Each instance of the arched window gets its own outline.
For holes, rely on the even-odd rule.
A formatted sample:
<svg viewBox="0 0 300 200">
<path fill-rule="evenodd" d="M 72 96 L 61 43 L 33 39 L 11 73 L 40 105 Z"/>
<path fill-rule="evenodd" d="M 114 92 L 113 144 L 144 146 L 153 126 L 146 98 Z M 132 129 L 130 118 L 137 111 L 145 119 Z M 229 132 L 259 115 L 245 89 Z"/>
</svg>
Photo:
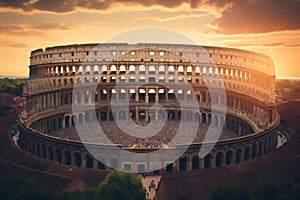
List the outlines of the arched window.
<svg viewBox="0 0 300 200">
<path fill-rule="evenodd" d="M 134 65 L 130 65 L 129 70 L 130 73 L 135 73 L 135 66 Z"/>
<path fill-rule="evenodd" d="M 110 66 L 110 74 L 116 74 L 116 67 L 117 66 L 114 65 Z"/>
<path fill-rule="evenodd" d="M 107 66 L 105 65 L 104 64 L 101 68 L 102 75 L 103 74 L 107 74 Z"/>
<path fill-rule="evenodd" d="M 168 69 L 168 73 L 170 74 L 174 73 L 174 66 L 169 66 Z"/>
<path fill-rule="evenodd" d="M 165 71 L 165 66 L 161 65 L 160 67 L 159 65 L 159 73 L 164 73 Z M 173 69 L 173 71 L 174 71 L 174 70 Z"/>
<path fill-rule="evenodd" d="M 155 67 L 154 66 L 150 66 L 149 69 L 149 74 L 155 74 Z"/>
<path fill-rule="evenodd" d="M 178 72 L 183 73 L 184 71 L 183 66 L 179 66 L 178 68 Z"/>
<path fill-rule="evenodd" d="M 144 65 L 140 65 L 139 68 L 139 72 L 140 74 L 144 74 L 145 72 L 145 66 Z"/>
<path fill-rule="evenodd" d="M 126 67 L 123 65 L 121 65 L 120 68 L 120 74 L 125 74 L 126 72 Z"/>
</svg>

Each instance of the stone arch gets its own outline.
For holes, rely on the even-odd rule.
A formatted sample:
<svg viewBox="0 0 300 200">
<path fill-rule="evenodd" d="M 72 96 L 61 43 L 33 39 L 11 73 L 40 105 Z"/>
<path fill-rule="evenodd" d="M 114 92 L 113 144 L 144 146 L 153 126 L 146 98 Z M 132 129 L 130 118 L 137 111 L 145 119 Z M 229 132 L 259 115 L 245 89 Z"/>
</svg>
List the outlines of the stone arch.
<svg viewBox="0 0 300 200">
<path fill-rule="evenodd" d="M 117 73 L 117 69 L 115 65 L 111 65 L 110 68 L 110 74 L 116 74 Z"/>
<path fill-rule="evenodd" d="M 135 71 L 136 69 L 134 65 L 130 65 L 129 68 L 129 73 L 135 73 Z"/>
<path fill-rule="evenodd" d="M 76 152 L 75 152 L 73 156 L 74 158 L 74 163 L 77 167 L 81 167 L 82 163 L 82 158 L 80 153 Z"/>
<path fill-rule="evenodd" d="M 252 149 L 252 159 L 254 159 L 257 155 L 257 147 L 256 143 L 254 143 Z"/>
<path fill-rule="evenodd" d="M 250 159 L 251 157 L 249 156 L 251 156 L 250 152 L 250 148 L 248 145 L 245 149 L 244 154 L 244 161 L 246 161 Z"/>
<path fill-rule="evenodd" d="M 146 70 L 144 65 L 140 65 L 139 68 L 139 74 L 144 74 Z"/>
<path fill-rule="evenodd" d="M 69 151 L 65 151 L 64 154 L 64 164 L 69 165 L 71 165 L 71 153 Z"/>
<path fill-rule="evenodd" d="M 88 155 L 87 155 L 85 159 L 86 163 L 86 166 L 84 167 L 89 168 L 93 168 L 94 164 L 94 160 L 92 156 Z"/>
<path fill-rule="evenodd" d="M 104 159 L 103 160 L 101 156 L 99 156 L 97 160 L 98 160 L 97 165 L 98 163 L 98 169 L 103 170 L 107 169 L 106 168 L 105 162 Z"/>
<path fill-rule="evenodd" d="M 227 150 L 226 157 L 226 165 L 229 165 L 233 163 L 233 153 L 230 149 L 228 152 Z"/>
<path fill-rule="evenodd" d="M 179 171 L 186 171 L 187 169 L 187 157 L 183 156 L 185 157 L 181 157 L 179 160 Z"/>
<path fill-rule="evenodd" d="M 220 152 L 216 155 L 215 162 L 215 166 L 217 167 L 221 167 L 223 164 L 224 160 L 224 156 L 222 152 Z"/>
<path fill-rule="evenodd" d="M 205 124 L 207 123 L 206 117 L 206 113 L 201 113 L 201 115 L 202 123 Z"/>
<path fill-rule="evenodd" d="M 57 148 L 55 151 L 55 160 L 60 163 L 62 162 L 62 159 L 61 150 Z"/>
<path fill-rule="evenodd" d="M 173 74 L 175 70 L 174 67 L 175 66 L 169 66 L 168 68 L 168 72 L 169 74 Z"/>
<path fill-rule="evenodd" d="M 242 151 L 243 150 L 239 149 L 236 151 L 235 162 L 236 163 L 240 163 L 242 160 Z"/>
<path fill-rule="evenodd" d="M 54 160 L 53 148 L 52 147 L 48 147 L 48 157 L 50 160 Z"/>
<path fill-rule="evenodd" d="M 161 65 L 160 67 L 159 65 L 159 73 L 165 73 L 165 66 Z"/>
<path fill-rule="evenodd" d="M 70 116 L 67 115 L 65 118 L 65 127 L 70 127 Z"/>
<path fill-rule="evenodd" d="M 155 70 L 156 71 L 154 66 L 149 66 L 149 73 L 151 74 L 155 74 Z"/>
<path fill-rule="evenodd" d="M 101 73 L 103 74 L 107 74 L 107 66 L 105 65 L 104 64 L 101 68 Z"/>
<path fill-rule="evenodd" d="M 261 141 L 259 142 L 259 146 L 258 155 L 259 157 L 263 155 L 263 142 Z"/>
<path fill-rule="evenodd" d="M 204 157 L 204 168 L 206 168 L 207 169 L 212 167 L 212 156 L 210 153 L 208 154 Z"/>
<path fill-rule="evenodd" d="M 119 69 L 119 74 L 125 74 L 126 72 L 126 67 L 123 65 L 121 65 Z"/>
<path fill-rule="evenodd" d="M 197 155 L 193 157 L 192 160 L 192 169 L 195 170 L 200 168 L 200 160 L 198 155 Z"/>
</svg>

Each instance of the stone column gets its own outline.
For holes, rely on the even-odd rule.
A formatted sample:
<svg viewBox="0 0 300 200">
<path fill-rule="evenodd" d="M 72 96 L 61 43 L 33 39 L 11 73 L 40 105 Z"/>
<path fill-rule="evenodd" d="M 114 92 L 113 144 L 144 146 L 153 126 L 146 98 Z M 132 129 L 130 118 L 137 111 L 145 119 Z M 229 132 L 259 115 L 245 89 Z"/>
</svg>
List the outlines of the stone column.
<svg viewBox="0 0 300 200">
<path fill-rule="evenodd" d="M 136 102 L 139 102 L 139 92 L 138 87 L 135 92 L 135 98 Z"/>
<path fill-rule="evenodd" d="M 158 104 L 159 104 L 159 92 L 158 88 L 156 88 L 155 93 L 155 103 Z"/>
<path fill-rule="evenodd" d="M 145 90 L 145 103 L 148 104 L 149 102 L 149 91 L 147 87 Z"/>
</svg>

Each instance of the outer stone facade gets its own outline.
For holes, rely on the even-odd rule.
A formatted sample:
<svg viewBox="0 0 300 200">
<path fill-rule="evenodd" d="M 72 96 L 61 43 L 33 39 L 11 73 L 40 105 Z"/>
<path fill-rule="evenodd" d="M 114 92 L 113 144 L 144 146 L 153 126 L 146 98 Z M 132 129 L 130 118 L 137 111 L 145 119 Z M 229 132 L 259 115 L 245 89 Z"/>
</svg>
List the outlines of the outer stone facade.
<svg viewBox="0 0 300 200">
<path fill-rule="evenodd" d="M 199 142 L 193 143 L 183 155 L 174 162 L 163 162 L 159 165 L 163 168 L 154 172 L 154 174 L 219 167 L 254 159 L 268 153 L 277 146 L 277 128 L 279 120 L 275 105 L 275 79 L 274 66 L 272 60 L 264 55 L 248 51 L 228 48 L 191 45 L 167 44 L 135 44 L 118 43 L 114 44 L 84 44 L 52 47 L 32 51 L 30 59 L 30 76 L 22 94 L 27 98 L 24 110 L 19 119 L 20 133 L 19 147 L 36 155 L 68 165 L 105 170 L 109 169 L 105 164 L 130 171 L 137 171 L 141 173 L 147 169 L 151 163 L 137 163 L 131 162 L 121 157 L 110 157 L 104 158 L 105 162 L 100 162 L 90 154 L 79 140 L 57 136 L 58 131 L 70 131 L 75 124 L 79 124 L 89 126 L 90 123 L 99 122 L 107 123 L 116 119 L 129 120 L 148 122 L 150 118 L 156 120 L 166 119 L 171 122 L 179 120 L 192 121 L 198 120 L 202 125 L 220 126 L 224 123 L 224 129 L 234 136 L 221 138 L 208 155 L 203 158 L 198 157 L 199 148 L 207 143 Z M 112 99 L 118 102 L 130 102 L 129 113 L 113 113 L 110 106 Z M 212 94 L 216 104 L 225 104 L 227 112 L 226 117 L 211 112 Z M 72 103 L 77 104 L 83 104 L 91 107 L 96 107 L 96 117 L 93 117 L 89 109 L 77 113 L 72 112 Z M 121 143 L 119 147 L 135 152 L 153 151 L 159 147 L 141 147 L 131 148 Z M 199 104 L 199 110 L 192 110 L 185 106 L 182 110 L 178 104 L 179 98 L 186 102 Z M 82 83 L 83 85 L 91 83 L 96 84 L 96 88 L 92 91 L 88 86 L 74 95 L 73 86 Z M 159 104 L 164 106 L 166 113 L 162 113 L 148 109 L 154 104 Z M 95 148 L 104 147 L 109 150 L 110 146 L 100 142 L 88 144 Z M 170 90 L 162 85 L 174 85 L 178 85 L 178 90 Z M 191 96 L 186 84 L 192 86 L 196 96 Z M 221 87 L 225 88 L 226 94 L 225 98 L 218 92 Z M 124 83 L 124 88 L 118 89 L 114 88 L 117 83 Z M 134 87 L 136 83 L 143 84 L 138 88 Z M 157 160 L 166 160 L 166 158 L 161 158 L 157 155 Z M 213 93 L 209 92 L 208 87 L 213 89 Z M 209 78 L 203 80 L 204 75 Z"/>
</svg>

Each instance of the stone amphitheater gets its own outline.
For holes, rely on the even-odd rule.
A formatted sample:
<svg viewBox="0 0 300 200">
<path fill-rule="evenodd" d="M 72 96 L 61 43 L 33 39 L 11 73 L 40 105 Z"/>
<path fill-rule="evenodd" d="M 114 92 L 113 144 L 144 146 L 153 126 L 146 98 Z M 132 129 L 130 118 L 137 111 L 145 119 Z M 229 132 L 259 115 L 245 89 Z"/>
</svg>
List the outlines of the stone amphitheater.
<svg viewBox="0 0 300 200">
<path fill-rule="evenodd" d="M 257 158 L 272 151 L 277 145 L 277 131 L 280 120 L 276 110 L 275 99 L 275 75 L 273 61 L 267 56 L 253 52 L 239 49 L 195 45 L 140 43 L 135 44 L 119 43 L 101 43 L 99 44 L 81 44 L 51 47 L 32 51 L 30 58 L 30 75 L 23 92 L 26 99 L 24 110 L 18 120 L 20 134 L 18 143 L 21 148 L 37 156 L 56 161 L 66 165 L 104 170 L 108 170 L 112 168 L 141 173 L 148 172 L 155 175 L 179 171 L 199 170 L 235 164 Z M 132 121 L 134 126 L 127 126 L 129 133 L 149 125 L 161 127 L 157 133 L 148 137 L 135 137 L 120 128 L 120 124 L 125 126 Z M 137 162 L 137 158 L 129 159 L 118 152 L 122 151 L 135 153 L 136 158 L 141 153 L 154 152 L 153 158 L 158 166 L 156 170 L 152 170 L 152 161 Z M 168 152 L 181 150 L 184 146 L 186 150 L 175 161 L 162 154 L 155 152 L 161 149 Z M 172 142 L 180 128 L 180 124 L 184 124 L 184 137 Z M 99 123 L 106 137 L 99 136 L 97 127 Z M 205 146 L 210 147 L 203 157 L 198 155 Z M 87 137 L 82 137 L 78 132 L 81 128 L 87 132 Z M 119 106 L 128 108 L 126 110 L 112 108 Z M 88 152 L 87 147 L 94 149 L 95 153 Z M 190 129 L 194 124 L 198 125 L 194 130 Z"/>
</svg>

